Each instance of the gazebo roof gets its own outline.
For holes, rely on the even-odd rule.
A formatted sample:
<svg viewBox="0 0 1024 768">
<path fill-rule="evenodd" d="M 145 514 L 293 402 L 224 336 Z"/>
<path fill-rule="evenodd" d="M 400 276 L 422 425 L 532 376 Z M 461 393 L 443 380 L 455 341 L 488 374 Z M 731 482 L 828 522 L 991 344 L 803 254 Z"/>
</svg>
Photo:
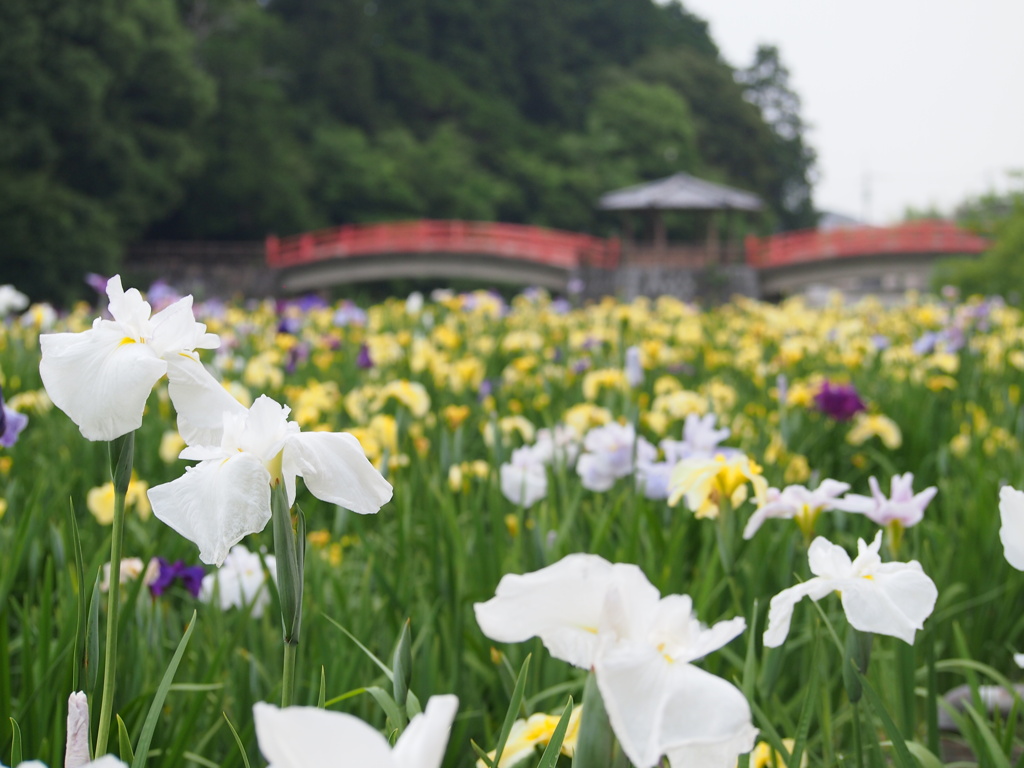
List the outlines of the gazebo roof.
<svg viewBox="0 0 1024 768">
<path fill-rule="evenodd" d="M 603 194 L 598 203 L 598 208 L 604 210 L 639 210 L 652 209 L 675 210 L 737 210 L 758 211 L 764 206 L 757 195 L 700 179 L 685 173 L 678 173 L 669 177 L 632 186 Z"/>
</svg>

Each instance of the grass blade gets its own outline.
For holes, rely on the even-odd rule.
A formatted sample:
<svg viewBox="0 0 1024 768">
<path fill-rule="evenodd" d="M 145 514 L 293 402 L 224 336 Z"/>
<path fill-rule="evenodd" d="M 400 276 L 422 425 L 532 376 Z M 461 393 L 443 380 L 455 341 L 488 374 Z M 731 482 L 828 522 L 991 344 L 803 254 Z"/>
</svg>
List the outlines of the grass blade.
<svg viewBox="0 0 1024 768">
<path fill-rule="evenodd" d="M 497 743 L 494 760 L 496 766 L 499 762 L 512 728 L 518 716 L 524 697 L 528 670 L 532 656 L 528 654 L 524 661 L 516 680 L 510 702 Z"/>
<path fill-rule="evenodd" d="M 238 734 L 236 729 L 225 711 L 223 716 L 232 735 L 237 745 L 245 768 L 250 768 L 250 764 L 248 758 L 245 748 Z"/>
<path fill-rule="evenodd" d="M 197 613 L 194 611 L 184 634 L 163 676 L 146 717 L 138 743 L 138 747 L 132 763 L 132 768 L 144 768 L 148 759 L 149 747 L 158 722 L 160 713 L 176 672 L 195 627 Z"/>
<path fill-rule="evenodd" d="M 558 759 L 562 744 L 571 718 L 573 707 L 573 698 L 570 696 L 557 725 L 543 753 L 537 768 L 553 768 Z"/>
<path fill-rule="evenodd" d="M 134 753 L 131 745 L 131 741 L 126 727 L 120 715 L 115 715 L 118 730 L 119 750 L 121 760 L 126 763 L 131 764 L 134 759 Z"/>
</svg>

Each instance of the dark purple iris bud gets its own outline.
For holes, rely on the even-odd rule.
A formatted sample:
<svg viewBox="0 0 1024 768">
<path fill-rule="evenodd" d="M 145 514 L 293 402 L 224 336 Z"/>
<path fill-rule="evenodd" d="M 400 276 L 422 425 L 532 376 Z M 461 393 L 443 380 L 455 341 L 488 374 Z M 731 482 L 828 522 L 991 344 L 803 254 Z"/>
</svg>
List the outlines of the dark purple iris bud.
<svg viewBox="0 0 1024 768">
<path fill-rule="evenodd" d="M 373 361 L 367 344 L 363 343 L 360 347 L 357 359 L 357 366 L 363 370 L 373 368 Z"/>
<path fill-rule="evenodd" d="M 866 406 L 859 396 L 856 389 L 853 385 L 836 385 L 826 380 L 822 385 L 821 389 L 814 397 L 818 410 L 836 420 L 843 421 L 851 419 L 856 413 L 866 410 Z"/>
<path fill-rule="evenodd" d="M 170 563 L 162 557 L 158 557 L 159 570 L 157 576 L 149 586 L 151 594 L 155 597 L 161 596 L 178 579 L 183 585 L 194 597 L 198 598 L 205 572 L 203 566 L 188 566 L 181 560 Z"/>
</svg>

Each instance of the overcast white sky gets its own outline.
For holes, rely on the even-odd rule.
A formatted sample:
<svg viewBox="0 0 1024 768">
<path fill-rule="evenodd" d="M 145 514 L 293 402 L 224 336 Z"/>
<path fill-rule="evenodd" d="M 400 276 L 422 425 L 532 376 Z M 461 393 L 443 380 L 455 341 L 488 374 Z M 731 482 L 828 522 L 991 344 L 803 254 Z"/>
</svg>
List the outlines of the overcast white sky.
<svg viewBox="0 0 1024 768">
<path fill-rule="evenodd" d="M 966 196 L 1008 187 L 1006 169 L 1024 169 L 1024 0 L 691 0 L 683 0 L 685 7 L 709 22 L 711 34 L 727 62 L 738 68 L 748 66 L 759 43 L 776 44 L 791 74 L 791 85 L 803 100 L 802 116 L 812 126 L 808 142 L 818 151 L 820 179 L 815 190 L 816 206 L 882 224 L 897 220 L 907 206 L 950 208 Z"/>
</svg>

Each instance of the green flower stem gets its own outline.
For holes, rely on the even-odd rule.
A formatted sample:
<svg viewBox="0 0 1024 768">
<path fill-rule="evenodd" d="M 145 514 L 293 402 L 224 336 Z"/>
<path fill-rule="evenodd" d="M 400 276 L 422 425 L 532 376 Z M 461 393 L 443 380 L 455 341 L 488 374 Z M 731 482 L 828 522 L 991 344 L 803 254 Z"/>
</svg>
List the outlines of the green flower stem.
<svg viewBox="0 0 1024 768">
<path fill-rule="evenodd" d="M 714 520 L 718 552 L 733 604 L 733 608 L 739 616 L 744 614 L 743 605 L 735 575 L 734 545 L 736 520 L 731 502 L 724 498 L 720 501 L 718 517 Z"/>
<path fill-rule="evenodd" d="M 283 640 L 283 666 L 281 706 L 286 708 L 295 701 L 295 671 L 297 651 L 300 635 L 303 586 L 305 531 L 304 517 L 300 509 L 296 507 L 295 528 L 284 485 L 279 482 L 272 489 L 271 502 L 275 552 L 277 567 L 277 582 L 282 618 Z"/>
<path fill-rule="evenodd" d="M 284 645 L 282 683 L 281 707 L 284 708 L 292 705 L 294 697 L 296 659 L 298 646 L 297 642 L 285 640 Z"/>
<path fill-rule="evenodd" d="M 122 555 L 124 528 L 125 500 L 131 475 L 134 447 L 134 431 L 110 443 L 112 478 L 115 489 L 107 611 L 101 703 L 95 752 L 97 756 L 105 755 L 111 726 L 116 677 L 117 635 L 119 614 L 120 570 Z M 116 465 L 114 461 L 115 449 L 117 453 Z"/>
</svg>

